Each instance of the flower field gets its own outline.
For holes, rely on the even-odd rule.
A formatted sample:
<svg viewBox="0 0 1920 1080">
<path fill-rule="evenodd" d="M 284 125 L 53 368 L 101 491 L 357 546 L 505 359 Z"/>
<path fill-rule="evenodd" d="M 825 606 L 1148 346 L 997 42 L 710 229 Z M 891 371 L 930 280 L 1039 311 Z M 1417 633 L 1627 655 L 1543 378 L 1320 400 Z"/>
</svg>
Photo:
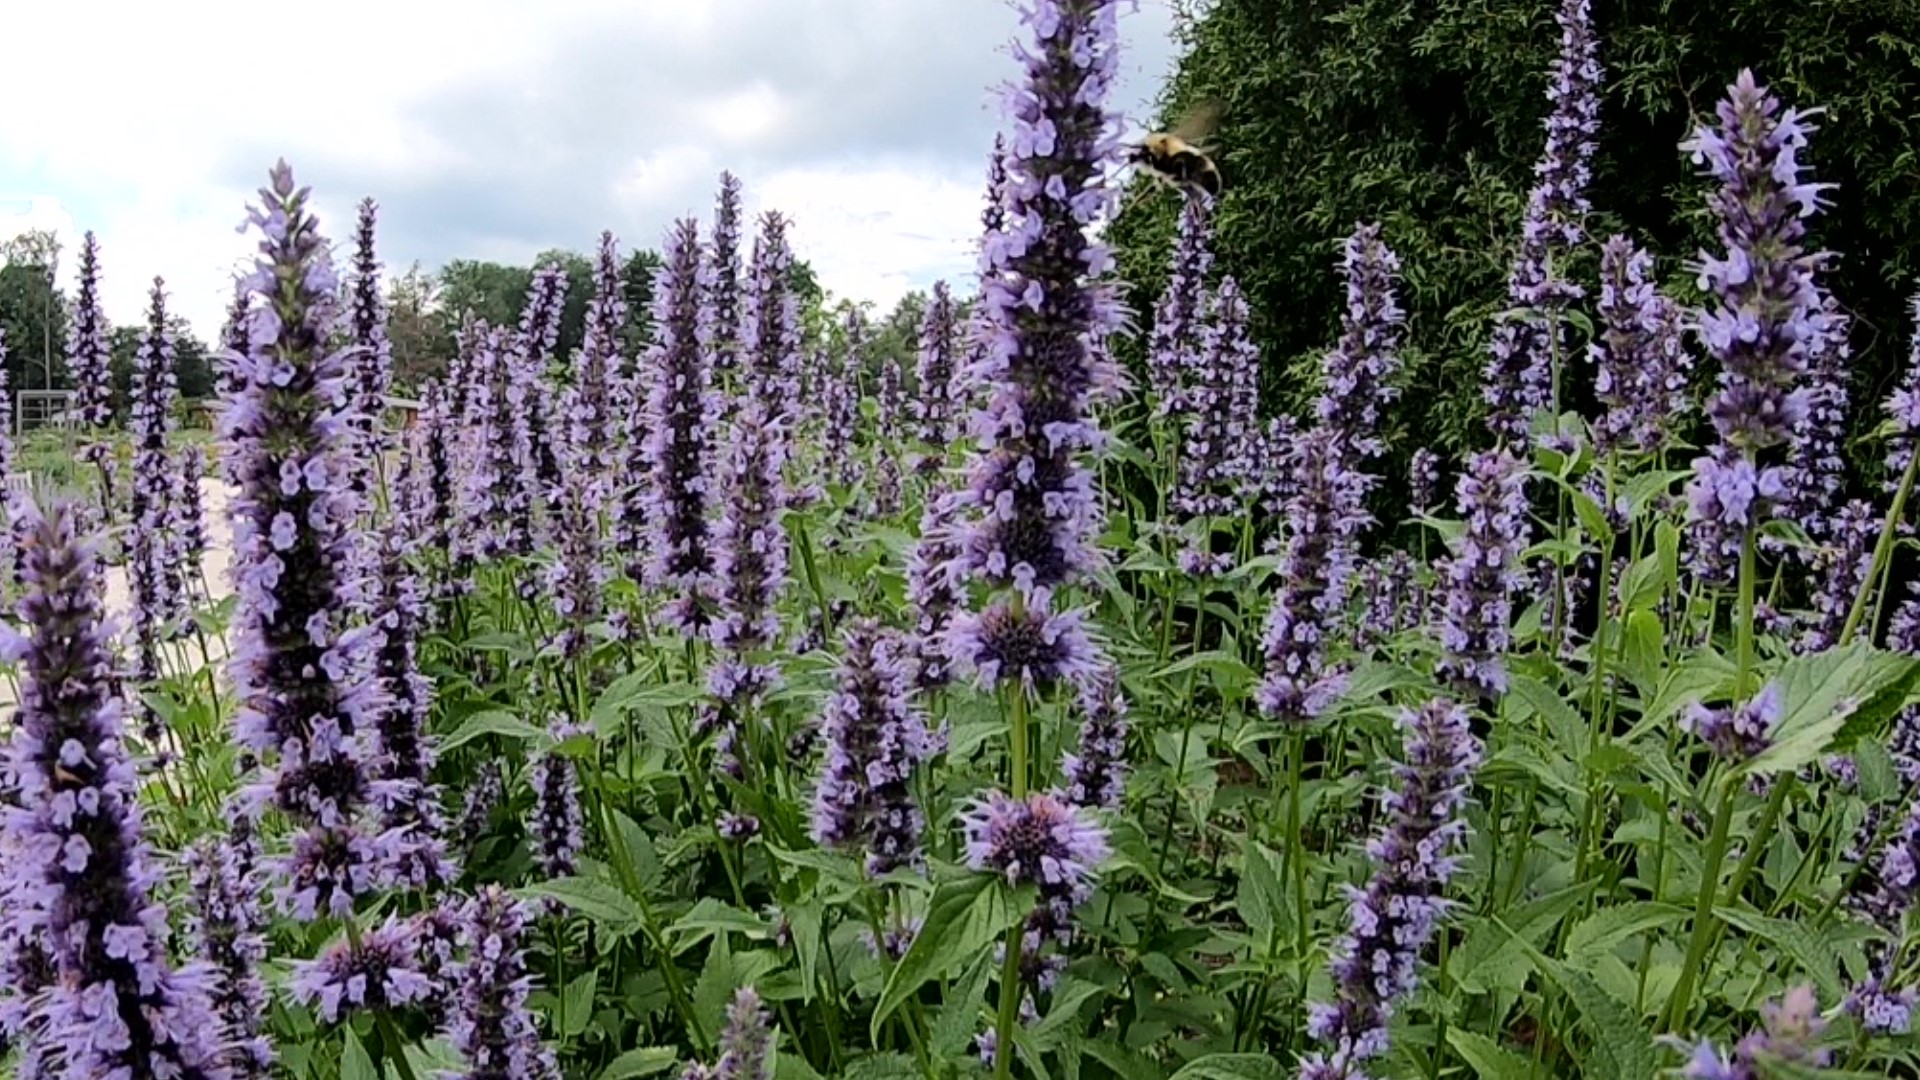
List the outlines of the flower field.
<svg viewBox="0 0 1920 1080">
<path fill-rule="evenodd" d="M 278 162 L 246 212 L 252 254 L 222 336 L 217 440 L 182 439 L 167 289 L 156 280 L 123 430 L 111 413 L 100 248 L 89 234 L 67 347 L 80 451 L 69 483 L 13 500 L 0 821 L 0 1076 L 71 1080 L 816 1078 L 1703 1080 L 1920 1075 L 1911 908 L 1920 890 L 1920 588 L 1908 585 L 1920 415 L 1920 298 L 1911 371 L 1882 401 L 1848 399 L 1851 317 L 1823 284 L 1817 111 L 1742 69 L 1683 144 L 1717 240 L 1704 252 L 1652 252 L 1631 236 L 1590 236 L 1588 178 L 1605 74 L 1586 0 L 1563 0 L 1539 168 L 1484 361 L 1484 443 L 1458 459 L 1392 443 L 1382 408 L 1410 387 L 1400 353 L 1410 311 L 1390 213 L 1354 226 L 1334 267 L 1348 298 L 1308 413 L 1270 413 L 1247 295 L 1213 263 L 1214 200 L 1134 186 L 1182 205 L 1164 290 L 1133 311 L 1102 231 L 1131 194 L 1111 88 L 1120 60 L 1113 0 L 1027 0 L 985 186 L 977 276 L 934 285 L 912 358 L 881 354 L 861 316 L 828 328 L 803 321 L 784 216 L 744 217 L 741 179 L 723 174 L 713 215 L 666 230 L 645 347 L 628 348 L 620 240 L 604 233 L 580 346 L 560 348 L 567 275 L 537 271 L 516 326 L 465 319 L 450 369 L 419 386 L 394 385 L 373 199 L 363 202 L 341 263 L 294 170 Z M 1871 476 L 1841 454 L 1860 431 L 1885 453 Z M 1662 263 L 1696 271 L 1693 292 L 1662 291 Z"/>
</svg>

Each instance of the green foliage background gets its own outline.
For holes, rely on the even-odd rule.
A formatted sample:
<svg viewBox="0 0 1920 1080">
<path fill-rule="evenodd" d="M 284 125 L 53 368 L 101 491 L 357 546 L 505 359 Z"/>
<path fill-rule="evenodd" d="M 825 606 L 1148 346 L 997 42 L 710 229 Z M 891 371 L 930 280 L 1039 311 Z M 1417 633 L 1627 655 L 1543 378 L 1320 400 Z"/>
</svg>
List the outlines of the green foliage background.
<svg viewBox="0 0 1920 1080">
<path fill-rule="evenodd" d="M 1405 394 L 1388 413 L 1397 476 L 1412 448 L 1425 443 L 1445 452 L 1484 444 L 1479 386 L 1492 315 L 1504 305 L 1505 276 L 1544 135 L 1548 67 L 1560 47 L 1553 0 L 1217 0 L 1183 10 L 1179 29 L 1187 52 L 1166 91 L 1165 120 L 1195 101 L 1216 97 L 1227 109 L 1213 143 L 1227 185 L 1217 213 L 1216 271 L 1235 275 L 1248 292 L 1264 354 L 1267 406 L 1297 413 L 1318 385 L 1314 365 L 1335 334 L 1345 294 L 1335 269 L 1340 243 L 1360 219 L 1379 220 L 1404 265 L 1410 331 Z M 1855 316 L 1854 412 L 1863 430 L 1900 374 L 1912 327 L 1906 303 L 1920 274 L 1920 0 L 1596 0 L 1592 9 L 1606 72 L 1601 139 L 1592 186 L 1591 246 L 1571 272 L 1591 282 L 1600 239 L 1620 230 L 1660 256 L 1660 272 L 1684 303 L 1696 297 L 1686 263 L 1710 237 L 1703 219 L 1705 187 L 1677 146 L 1745 65 L 1793 107 L 1825 106 L 1808 158 L 1833 204 L 1815 220 L 1815 242 L 1838 254 L 1824 282 Z M 1134 201 L 1112 229 L 1143 325 L 1162 282 L 1178 205 L 1172 194 L 1146 194 Z"/>
</svg>

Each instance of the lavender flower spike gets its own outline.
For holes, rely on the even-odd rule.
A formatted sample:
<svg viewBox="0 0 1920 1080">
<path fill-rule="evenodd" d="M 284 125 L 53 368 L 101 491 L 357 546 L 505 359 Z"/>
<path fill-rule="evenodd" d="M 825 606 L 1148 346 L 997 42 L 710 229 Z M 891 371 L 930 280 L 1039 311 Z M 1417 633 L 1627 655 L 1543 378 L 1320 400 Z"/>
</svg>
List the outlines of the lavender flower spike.
<svg viewBox="0 0 1920 1080">
<path fill-rule="evenodd" d="M 742 184 L 730 171 L 721 173 L 709 255 L 701 264 L 701 286 L 703 294 L 697 300 L 708 320 L 709 334 L 702 342 L 707 367 L 715 384 L 732 393 L 746 388 L 735 381 L 742 341 L 740 235 L 742 207 Z"/>
<path fill-rule="evenodd" d="M 1339 434 L 1323 424 L 1296 441 L 1290 461 L 1298 486 L 1288 503 L 1287 545 L 1281 568 L 1281 584 L 1266 622 L 1263 643 L 1267 670 L 1256 696 L 1263 714 L 1283 723 L 1302 724 L 1315 720 L 1345 687 L 1345 670 L 1327 665 L 1326 644 L 1337 616 L 1346 603 L 1348 582 L 1354 569 L 1353 537 L 1369 519 L 1362 508 L 1366 479 L 1342 463 L 1346 449 Z"/>
<path fill-rule="evenodd" d="M 1155 413 L 1162 416 L 1184 411 L 1189 407 L 1185 398 L 1195 327 L 1201 317 L 1213 257 L 1209 247 L 1212 226 L 1208 201 L 1202 198 L 1188 199 L 1182 210 L 1165 288 L 1155 305 L 1147 352 L 1156 396 Z"/>
<path fill-rule="evenodd" d="M 1686 378 L 1689 358 L 1680 341 L 1680 311 L 1650 280 L 1654 259 L 1621 235 L 1608 238 L 1601 250 L 1600 332 L 1587 349 L 1596 367 L 1595 392 L 1607 410 L 1593 427 L 1597 450 L 1654 453 L 1664 445 L 1685 404 Z"/>
<path fill-rule="evenodd" d="M 1121 808 L 1127 775 L 1126 746 L 1128 731 L 1126 699 L 1119 682 L 1117 670 L 1110 665 L 1081 690 L 1079 705 L 1082 718 L 1077 751 L 1064 755 L 1062 772 L 1067 781 L 1067 797 L 1076 806 L 1116 811 Z"/>
<path fill-rule="evenodd" d="M 919 535 L 909 557 L 907 568 L 907 595 L 918 648 L 917 683 L 922 690 L 938 690 L 948 685 L 952 679 L 945 638 L 954 614 L 966 599 L 964 587 L 951 570 L 958 553 L 951 517 L 954 500 L 943 477 L 936 477 L 926 494 Z"/>
<path fill-rule="evenodd" d="M 1349 888 L 1349 930 L 1336 945 L 1331 970 L 1336 993 L 1335 1002 L 1310 1004 L 1306 1031 L 1324 1050 L 1303 1056 L 1298 1080 L 1361 1080 L 1363 1063 L 1387 1050 L 1388 1021 L 1396 1004 L 1414 990 L 1421 953 L 1432 939 L 1449 905 L 1444 895 L 1468 828 L 1462 811 L 1483 750 L 1470 731 L 1467 709 L 1445 700 L 1435 700 L 1416 710 L 1404 710 L 1398 721 L 1405 735 L 1404 756 L 1381 799 L 1388 821 L 1383 831 L 1366 845 L 1375 873 L 1363 888 Z"/>
<path fill-rule="evenodd" d="M 1906 372 L 1899 387 L 1887 400 L 1884 407 L 1893 429 L 1888 452 L 1888 466 L 1893 478 L 1888 485 L 1897 489 L 1899 479 L 1912 460 L 1916 449 L 1916 439 L 1920 437 L 1920 292 L 1910 301 L 1913 314 L 1912 343 Z"/>
<path fill-rule="evenodd" d="M 379 264 L 375 249 L 377 205 L 370 196 L 359 203 L 353 268 L 351 321 L 353 341 L 357 349 L 350 366 L 351 392 L 354 399 L 352 421 L 359 446 L 352 458 L 351 482 L 364 498 L 374 475 L 374 464 L 388 448 L 389 440 L 383 421 L 392 378 L 391 347 L 387 331 L 388 313 L 380 291 Z"/>
<path fill-rule="evenodd" d="M 1475 454 L 1456 483 L 1458 506 L 1467 527 L 1442 565 L 1445 593 L 1440 637 L 1444 652 L 1436 670 L 1462 691 L 1489 700 L 1505 693 L 1507 685 L 1504 657 L 1511 640 L 1512 595 L 1522 587 L 1516 567 L 1525 544 L 1526 474 L 1519 462 L 1501 450 Z"/>
<path fill-rule="evenodd" d="M 498 886 L 488 884 L 460 911 L 461 935 L 467 957 L 451 971 L 448 984 L 458 989 L 458 1000 L 448 1031 L 452 1044 L 469 1066 L 455 1075 L 461 1080 L 560 1080 L 561 1074 L 552 1051 L 542 1044 L 526 1001 L 532 984 L 523 945 L 528 919 L 527 909 Z"/>
<path fill-rule="evenodd" d="M 420 970 L 419 945 L 411 923 L 390 917 L 383 926 L 359 932 L 358 940 L 340 940 L 329 946 L 317 960 L 294 962 L 290 990 L 295 1001 L 313 1007 L 322 1020 L 334 1024 L 362 1009 L 387 1012 L 423 1000 L 438 989 Z"/>
<path fill-rule="evenodd" d="M 610 450 L 613 436 L 613 386 L 625 367 L 621 339 L 627 312 L 617 241 L 611 231 L 602 233 L 600 251 L 594 277 L 594 295 L 587 309 L 584 339 L 574 361 L 574 380 L 565 399 L 569 469 L 585 473 L 595 511 L 602 507 L 612 486 Z"/>
<path fill-rule="evenodd" d="M 31 1011 L 39 1023 L 30 1037 L 46 1058 L 74 1077 L 161 1076 L 197 1080 L 227 1080 L 209 996 L 212 973 L 199 963 L 175 970 L 169 964 L 167 916 L 152 893 L 162 877 L 143 835 L 136 774 L 123 748 L 122 702 L 116 692 L 93 547 L 76 534 L 72 509 L 56 505 L 43 520 L 29 502 L 16 505 L 25 537 L 22 571 L 26 591 L 17 611 L 31 638 L 7 630 L 0 651 L 19 663 L 23 681 L 5 771 L 18 801 L 4 811 L 10 851 L 5 867 L 6 915 L 21 939 L 45 943 L 52 977 Z"/>
<path fill-rule="evenodd" d="M 1071 912 L 1088 899 L 1097 870 L 1111 852 L 1106 831 L 1087 810 L 1051 791 L 1031 793 L 1025 800 L 1012 800 L 996 790 L 962 814 L 966 861 L 971 869 L 1002 874 L 1011 885 L 1032 884 L 1038 888 L 1040 902 L 1028 916 L 1023 930 L 1022 975 L 1028 981 L 1047 989 L 1064 965 L 1064 956 L 1042 954 L 1048 941 L 1063 949 L 1072 940 Z"/>
<path fill-rule="evenodd" d="M 148 324 L 135 359 L 131 424 L 134 447 L 134 480 L 130 491 L 133 522 L 128 572 L 137 655 L 136 677 L 143 683 L 159 678 L 159 645 L 172 637 L 183 608 L 181 570 L 175 558 L 170 500 L 176 485 L 167 443 L 177 391 L 174 340 L 166 309 L 163 283 L 156 277 L 152 291 Z M 143 712 L 142 737 L 151 749 L 161 736 L 157 718 L 148 711 Z"/>
<path fill-rule="evenodd" d="M 546 571 L 546 586 L 561 624 L 553 642 L 561 655 L 573 661 L 585 656 L 592 644 L 588 629 L 602 615 L 604 587 L 609 576 L 601 558 L 600 522 L 593 503 L 593 476 L 578 468 L 567 476 L 556 494 L 555 516 L 558 556 Z"/>
<path fill-rule="evenodd" d="M 727 1009 L 727 1021 L 722 1034 L 720 1057 L 712 1068 L 694 1063 L 681 1073 L 682 1080 L 774 1080 L 773 1033 L 757 992 L 750 987 L 741 987 Z"/>
<path fill-rule="evenodd" d="M 205 451 L 197 444 L 187 444 L 175 454 L 174 473 L 175 485 L 172 492 L 170 525 L 175 555 L 188 592 L 204 591 L 204 564 L 209 545 L 200 483 L 206 472 Z"/>
<path fill-rule="evenodd" d="M 710 492 L 707 468 L 718 402 L 709 385 L 708 328 L 701 305 L 706 287 L 696 223 L 684 219 L 670 231 L 654 291 L 654 322 L 659 336 L 644 365 L 650 382 L 646 412 L 646 438 L 640 459 L 646 479 L 623 518 L 622 547 L 631 552 L 649 552 L 641 574 L 648 584 L 670 586 L 678 595 L 668 617 L 689 631 L 706 625 L 705 603 L 712 567 L 707 520 Z"/>
<path fill-rule="evenodd" d="M 434 685 L 419 669 L 418 644 L 425 630 L 426 608 L 400 523 L 393 523 L 381 534 L 379 580 L 369 622 L 379 639 L 373 669 L 382 691 L 375 729 L 378 745 L 376 775 L 387 790 L 382 800 L 381 825 L 391 839 L 389 879 L 419 889 L 432 889 L 451 882 L 458 873 L 445 852 L 445 825 L 438 788 L 430 778 L 435 759 L 428 723 L 434 700 Z"/>
<path fill-rule="evenodd" d="M 1823 257 L 1804 250 L 1805 219 L 1818 210 L 1820 186 L 1803 180 L 1798 156 L 1812 130 L 1803 112 L 1786 109 L 1744 69 L 1717 108 L 1719 127 L 1703 127 L 1683 146 L 1721 185 L 1707 200 L 1717 219 L 1723 254 L 1703 254 L 1700 283 L 1712 299 L 1700 316 L 1699 333 L 1709 353 L 1721 365 L 1720 388 L 1707 410 L 1720 440 L 1709 455 L 1695 460 L 1695 478 L 1689 490 L 1693 513 L 1704 529 L 1737 540 L 1768 516 L 1785 489 L 1785 476 L 1773 454 L 1808 416 L 1809 390 L 1799 385 L 1821 331 L 1814 274 Z"/>
<path fill-rule="evenodd" d="M 1833 1062 L 1832 1051 L 1815 1046 L 1827 1027 L 1811 985 L 1801 985 L 1790 990 L 1778 1001 L 1762 1005 L 1762 1028 L 1750 1032 L 1736 1044 L 1731 1056 L 1725 1055 L 1706 1039 L 1696 1044 L 1678 1043 L 1691 1057 L 1680 1075 L 1687 1080 L 1756 1080 L 1778 1074 L 1772 1067 L 1762 1071 L 1767 1063 L 1793 1063 L 1808 1071 L 1826 1068 Z"/>
<path fill-rule="evenodd" d="M 68 328 L 67 357 L 68 373 L 74 388 L 73 413 L 89 436 L 81 455 L 99 470 L 102 482 L 100 506 L 105 510 L 113 505 L 112 449 L 101 436 L 112 421 L 109 334 L 110 326 L 100 302 L 99 243 L 90 230 L 83 237 L 77 294 L 72 319 Z"/>
<path fill-rule="evenodd" d="M 800 339 L 798 301 L 790 286 L 792 258 L 786 238 L 787 220 L 775 211 L 763 215 L 754 245 L 741 346 L 748 365 L 749 392 L 762 402 L 768 413 L 792 422 L 798 417 Z"/>
<path fill-rule="evenodd" d="M 724 704 L 739 705 L 755 699 L 777 685 L 778 671 L 758 655 L 778 640 L 780 625 L 775 605 L 788 580 L 788 540 L 781 516 L 789 501 L 784 478 L 787 451 L 785 430 L 779 417 L 769 416 L 765 403 L 750 397 L 734 417 L 721 480 L 724 498 L 721 516 L 713 531 L 715 576 L 720 613 L 710 633 L 723 658 L 710 673 L 709 686 Z"/>
<path fill-rule="evenodd" d="M 258 845 L 253 832 L 254 825 L 244 812 L 229 812 L 226 836 L 204 838 L 183 854 L 191 898 L 186 933 L 196 953 L 218 973 L 212 1001 L 229 1043 L 224 1057 L 235 1080 L 267 1080 L 273 1061 L 272 1045 L 262 1031 L 271 1000 L 260 967 L 267 955 L 266 920 L 259 901 Z"/>
<path fill-rule="evenodd" d="M 1090 413 L 1091 398 L 1104 390 L 1107 368 L 1095 346 L 1122 325 L 1125 315 L 1107 276 L 1114 262 L 1108 248 L 1088 238 L 1086 226 L 1110 211 L 1114 196 L 1101 179 L 1118 148 L 1115 118 L 1105 107 L 1117 64 L 1117 6 L 1109 0 L 1031 0 L 1024 13 L 1035 40 L 1017 51 L 1026 64 L 1026 81 L 1008 92 L 1005 106 L 1012 122 L 1007 161 L 1006 229 L 987 238 L 985 256 L 993 272 L 983 280 L 981 303 L 988 323 L 986 351 L 968 377 L 987 387 L 987 405 L 974 419 L 978 446 L 969 464 L 961 567 L 992 587 L 1017 589 L 1026 599 L 1017 612 L 1004 594 L 954 623 L 953 657 L 989 683 L 1011 668 L 1030 676 L 1092 669 L 1076 617 L 1051 610 L 1052 590 L 1075 582 L 1096 564 L 1095 537 L 1103 514 L 1083 455 L 1100 447 L 1103 435 Z"/>
<path fill-rule="evenodd" d="M 1530 413 L 1551 402 L 1551 358 L 1565 349 L 1557 314 L 1584 293 L 1578 285 L 1555 271 L 1553 257 L 1577 246 L 1584 237 L 1584 218 L 1591 208 L 1586 195 L 1596 143 L 1602 77 L 1588 0 L 1562 0 L 1556 18 L 1562 31 L 1561 50 L 1552 65 L 1546 147 L 1535 169 L 1537 180 L 1523 218 L 1520 249 L 1508 280 L 1509 299 L 1521 312 L 1496 324 L 1483 392 L 1489 407 L 1488 423 L 1502 439 L 1517 440 L 1527 436 Z M 1546 316 L 1543 323 L 1527 316 Z"/>
<path fill-rule="evenodd" d="M 247 352 L 228 357 L 243 385 L 222 416 L 222 433 L 241 488 L 232 502 L 235 581 L 239 598 L 230 668 L 240 704 L 234 721 L 236 740 L 271 768 L 247 797 L 274 805 L 298 827 L 291 856 L 280 864 L 282 905 L 298 918 L 313 918 L 321 909 L 344 913 L 371 886 L 381 853 L 358 825 L 365 807 L 381 792 L 367 773 L 368 740 L 383 694 L 370 678 L 372 631 L 348 623 L 365 598 L 351 529 L 359 511 L 342 458 L 351 449 L 352 431 L 334 403 L 346 396 L 344 358 L 329 345 L 338 321 L 337 284 L 304 189 L 296 187 L 291 170 L 281 162 L 248 221 L 262 232 L 256 268 L 246 281 L 261 300 L 249 314 Z"/>
<path fill-rule="evenodd" d="M 1318 420 L 1335 432 L 1339 443 L 1358 459 L 1376 457 L 1385 449 L 1377 434 L 1382 406 L 1399 396 L 1399 389 L 1388 382 L 1400 367 L 1398 351 L 1405 316 L 1395 296 L 1394 283 L 1400 265 L 1397 257 L 1381 238 L 1378 223 L 1359 225 L 1343 246 L 1342 268 L 1347 290 L 1347 309 L 1342 321 L 1343 332 L 1338 344 L 1323 360 L 1325 388 L 1314 406 Z"/>
<path fill-rule="evenodd" d="M 866 848 L 868 873 L 876 876 L 919 863 L 924 817 L 913 799 L 911 783 L 915 767 L 932 756 L 937 744 L 910 698 L 914 665 L 903 637 L 872 619 L 861 619 L 848 630 L 835 693 L 828 699 L 821 725 L 827 742 L 824 767 L 812 804 L 812 836 L 823 845 Z"/>
<path fill-rule="evenodd" d="M 959 388 L 956 384 L 957 315 L 946 281 L 936 281 L 932 288 L 932 296 L 921 325 L 916 375 L 917 391 L 912 406 L 918 437 L 924 448 L 915 461 L 915 471 L 926 476 L 940 469 L 946 461 L 946 448 L 954 441 L 959 402 Z"/>
<path fill-rule="evenodd" d="M 577 860 L 585 845 L 580 779 L 574 759 L 550 749 L 535 761 L 531 770 L 531 784 L 535 797 L 529 832 L 535 839 L 538 865 L 547 879 L 572 875 L 577 870 Z M 590 728 L 560 719 L 552 726 L 551 733 L 556 743 L 591 733 Z"/>
</svg>

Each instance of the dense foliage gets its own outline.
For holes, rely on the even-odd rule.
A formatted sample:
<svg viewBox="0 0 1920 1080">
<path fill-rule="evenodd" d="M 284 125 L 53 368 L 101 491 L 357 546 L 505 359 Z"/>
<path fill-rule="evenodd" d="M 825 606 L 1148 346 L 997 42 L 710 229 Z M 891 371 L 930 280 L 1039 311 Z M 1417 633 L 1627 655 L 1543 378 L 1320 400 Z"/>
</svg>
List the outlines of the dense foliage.
<svg viewBox="0 0 1920 1080">
<path fill-rule="evenodd" d="M 1272 360 L 1264 381 L 1271 405 L 1297 411 L 1311 394 L 1312 355 L 1328 338 L 1339 285 L 1326 271 L 1356 220 L 1378 220 L 1403 263 L 1413 320 L 1405 358 L 1418 384 L 1445 389 L 1404 399 L 1388 412 L 1404 453 L 1421 444 L 1456 451 L 1478 445 L 1482 405 L 1472 393 L 1531 178 L 1548 63 L 1558 48 L 1551 3 L 1534 0 L 1459 0 L 1320 3 L 1300 0 L 1215 0 L 1183 9 L 1184 53 L 1161 119 L 1169 122 L 1194 102 L 1215 98 L 1227 106 L 1215 142 L 1227 187 L 1218 211 L 1215 246 L 1223 269 L 1237 276 L 1253 303 L 1255 336 Z M 1920 264 L 1920 13 L 1910 0 L 1805 3 L 1601 0 L 1593 10 L 1606 75 L 1592 186 L 1595 236 L 1622 230 L 1667 256 L 1659 279 L 1690 300 L 1693 279 L 1682 263 L 1710 238 L 1687 161 L 1673 148 L 1707 114 L 1731 70 L 1763 68 L 1782 95 L 1826 108 L 1812 161 L 1831 188 L 1815 231 L 1816 244 L 1839 253 L 1827 278 L 1857 322 L 1850 388 L 1865 401 L 1884 395 L 1897 381 L 1905 353 L 1906 299 Z M 1174 214 L 1171 199 L 1149 197 L 1132 204 L 1113 230 L 1126 278 L 1140 288 L 1139 305 L 1158 293 Z M 1595 251 L 1579 254 L 1578 274 L 1593 277 Z"/>
<path fill-rule="evenodd" d="M 1427 310 L 1389 219 L 1348 230 L 1333 269 L 1335 343 L 1316 357 L 1297 417 L 1261 408 L 1257 328 L 1276 316 L 1215 252 L 1231 206 L 1191 200 L 1158 256 L 1169 284 L 1148 311 L 1128 311 L 1102 224 L 1118 211 L 1117 0 L 1030 0 L 987 186 L 976 289 L 932 288 L 914 329 L 814 310 L 780 213 L 741 216 L 743 180 L 723 173 L 712 220 L 680 219 L 663 236 L 636 351 L 630 261 L 608 232 L 582 280 L 558 262 L 525 276 L 522 300 L 458 320 L 448 364 L 405 429 L 377 404 L 403 353 L 377 283 L 375 204 L 365 202 L 344 272 L 305 187 L 279 162 L 248 212 L 254 251 L 219 352 L 219 442 L 210 462 L 169 423 L 180 357 L 159 282 L 133 364 L 130 457 L 88 452 L 87 499 L 10 502 L 13 614 L 0 639 L 13 704 L 0 776 L 0 1063 L 19 1078 L 502 1078 L 1228 1080 L 1565 1076 L 1705 1080 L 1915 1075 L 1915 903 L 1920 897 L 1920 590 L 1902 588 L 1920 452 L 1920 298 L 1898 387 L 1879 400 L 1845 395 L 1852 327 L 1821 251 L 1820 116 L 1752 70 L 1733 70 L 1682 146 L 1704 229 L 1696 294 L 1671 293 L 1645 235 L 1602 233 L 1605 191 L 1589 184 L 1604 76 L 1586 0 L 1564 0 L 1517 245 L 1479 303 L 1499 313 L 1462 378 L 1491 419 L 1465 452 L 1441 454 L 1382 421 L 1406 399 L 1433 400 L 1413 345 Z M 67 364 L 97 369 L 107 348 L 84 304 Z M 1414 462 L 1405 504 L 1369 509 L 1400 460 Z M 109 413 L 86 402 L 88 448 L 119 438 Z M 1866 468 L 1838 454 L 1848 426 L 1872 430 Z M 226 521 L 204 523 L 203 489 L 221 494 Z"/>
</svg>

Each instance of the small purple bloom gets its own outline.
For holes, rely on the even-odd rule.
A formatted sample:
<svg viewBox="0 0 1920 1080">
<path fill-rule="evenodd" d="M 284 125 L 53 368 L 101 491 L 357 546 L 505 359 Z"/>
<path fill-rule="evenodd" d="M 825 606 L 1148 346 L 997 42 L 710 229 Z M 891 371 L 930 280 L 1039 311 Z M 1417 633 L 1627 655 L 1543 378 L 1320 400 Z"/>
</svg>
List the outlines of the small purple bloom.
<svg viewBox="0 0 1920 1080">
<path fill-rule="evenodd" d="M 576 872 L 578 857 L 585 845 L 580 779 L 574 759 L 556 750 L 542 753 L 532 764 L 530 782 L 535 795 L 529 831 L 535 841 L 536 860 L 542 874 L 549 879 L 570 876 Z M 591 733 L 590 729 L 558 718 L 550 731 L 556 743 Z"/>
<path fill-rule="evenodd" d="M 1770 746 L 1773 732 L 1783 716 L 1784 706 L 1781 687 L 1775 682 L 1769 682 L 1756 696 L 1742 704 L 1710 708 L 1697 702 L 1693 703 L 1680 720 L 1681 727 L 1707 743 L 1722 759 L 1735 764 L 1751 759 Z"/>
<path fill-rule="evenodd" d="M 329 946 L 316 961 L 294 961 L 290 989 L 293 1000 L 311 1007 L 326 1023 L 336 1023 L 360 1010 L 390 1011 L 422 1001 L 440 989 L 419 970 L 418 942 L 411 923 L 390 918 L 383 926 L 361 932 L 357 941 L 341 940 Z"/>
<path fill-rule="evenodd" d="M 815 840 L 824 845 L 866 848 L 868 872 L 878 877 L 900 867 L 919 865 L 925 820 L 913 797 L 912 780 L 916 766 L 934 756 L 938 743 L 910 698 L 914 666 L 904 637 L 871 619 L 861 619 L 847 631 L 836 691 L 828 698 L 820 726 L 826 740 L 825 762 L 813 800 L 810 829 Z"/>
<path fill-rule="evenodd" d="M 1518 461 L 1501 450 L 1475 454 L 1456 483 L 1457 500 L 1466 528 L 1441 566 L 1445 595 L 1440 637 L 1444 652 L 1437 670 L 1462 691 L 1489 700 L 1505 693 L 1507 684 L 1504 656 L 1511 643 L 1512 596 L 1523 587 L 1516 568 L 1525 543 L 1526 473 Z"/>
<path fill-rule="evenodd" d="M 1126 743 L 1128 734 L 1127 701 L 1120 685 L 1117 670 L 1110 665 L 1081 688 L 1078 705 L 1082 717 L 1077 750 L 1063 756 L 1062 772 L 1067 782 L 1066 796 L 1073 805 L 1114 811 L 1121 809 L 1127 772 Z"/>
<path fill-rule="evenodd" d="M 526 963 L 524 944 L 529 915 L 526 907 L 497 886 L 488 884 L 458 913 L 466 959 L 452 967 L 447 983 L 456 990 L 457 1000 L 447 1030 L 454 1047 L 469 1067 L 459 1075 L 464 1080 L 561 1080 L 556 1057 L 540 1040 L 527 1000 L 533 980 Z"/>
</svg>

